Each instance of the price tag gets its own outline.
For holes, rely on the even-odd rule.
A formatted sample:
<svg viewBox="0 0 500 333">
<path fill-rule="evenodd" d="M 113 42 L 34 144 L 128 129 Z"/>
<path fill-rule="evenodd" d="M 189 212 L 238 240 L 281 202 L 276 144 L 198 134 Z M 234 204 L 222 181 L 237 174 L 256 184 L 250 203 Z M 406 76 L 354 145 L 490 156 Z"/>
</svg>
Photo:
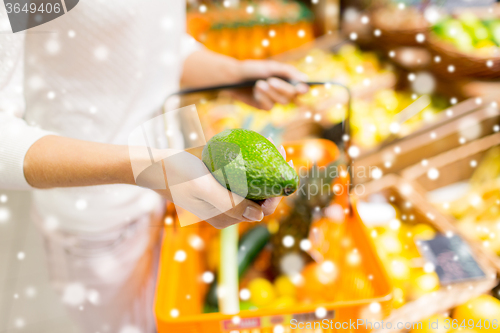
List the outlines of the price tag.
<svg viewBox="0 0 500 333">
<path fill-rule="evenodd" d="M 435 271 L 439 278 L 441 284 L 445 284 L 456 283 L 479 279 L 487 277 L 475 259 L 469 246 L 461 237 L 454 235 L 450 237 L 442 235 L 439 235 L 434 238 L 429 240 L 417 240 L 417 245 L 422 255 L 435 266 Z"/>
</svg>

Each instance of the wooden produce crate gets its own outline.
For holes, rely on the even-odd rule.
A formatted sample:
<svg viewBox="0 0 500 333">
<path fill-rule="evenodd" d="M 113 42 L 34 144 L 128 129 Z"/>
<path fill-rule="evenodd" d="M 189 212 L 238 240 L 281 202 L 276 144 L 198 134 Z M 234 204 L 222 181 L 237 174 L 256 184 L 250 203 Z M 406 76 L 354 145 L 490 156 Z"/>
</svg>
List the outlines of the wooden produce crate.
<svg viewBox="0 0 500 333">
<path fill-rule="evenodd" d="M 500 112 L 496 101 L 486 98 L 473 98 L 453 106 L 437 115 L 434 122 L 425 126 L 411 134 L 399 139 L 392 140 L 376 149 L 369 151 L 361 152 L 360 157 L 354 161 L 354 171 L 358 173 L 356 179 L 356 183 L 364 183 L 370 180 L 374 169 L 380 169 L 383 174 L 392 173 L 400 173 L 403 169 L 459 146 L 465 143 L 495 133 L 495 125 L 500 124 Z M 363 170 L 367 172 L 358 172 Z"/>
<path fill-rule="evenodd" d="M 418 322 L 436 313 L 442 313 L 475 297 L 490 291 L 497 284 L 497 272 L 500 268 L 493 265 L 491 257 L 485 256 L 481 248 L 475 243 L 470 241 L 469 245 L 474 257 L 486 275 L 484 279 L 445 285 L 441 285 L 439 290 L 424 295 L 392 311 L 391 315 L 383 321 L 386 325 L 384 329 L 374 330 L 378 333 L 385 332 L 403 332 L 408 330 L 402 329 L 397 329 L 397 323 Z M 460 235 L 458 229 L 444 216 L 424 199 L 420 189 L 411 182 L 407 181 L 396 175 L 388 175 L 380 179 L 365 184 L 365 193 L 360 196 L 361 200 L 373 195 L 381 195 L 401 210 L 401 214 L 408 216 L 413 216 L 411 223 L 425 223 L 436 229 L 439 233 L 446 234 L 452 233 Z M 391 322 L 392 329 L 387 328 L 387 322 Z"/>
<path fill-rule="evenodd" d="M 496 133 L 470 143 L 443 153 L 428 160 L 427 165 L 417 164 L 412 166 L 402 171 L 402 177 L 407 180 L 413 183 L 415 187 L 419 190 L 422 196 L 428 196 L 429 192 L 443 187 L 452 184 L 470 179 L 476 167 L 480 162 L 482 158 L 490 148 L 500 145 L 500 133 Z M 460 231 L 461 235 L 472 243 L 477 243 L 477 246 L 485 256 L 489 257 L 493 264 L 500 270 L 500 258 L 490 251 L 484 243 L 480 244 L 478 240 L 468 233 Z M 456 224 L 456 219 L 449 215 L 444 216 L 451 224 Z"/>
</svg>

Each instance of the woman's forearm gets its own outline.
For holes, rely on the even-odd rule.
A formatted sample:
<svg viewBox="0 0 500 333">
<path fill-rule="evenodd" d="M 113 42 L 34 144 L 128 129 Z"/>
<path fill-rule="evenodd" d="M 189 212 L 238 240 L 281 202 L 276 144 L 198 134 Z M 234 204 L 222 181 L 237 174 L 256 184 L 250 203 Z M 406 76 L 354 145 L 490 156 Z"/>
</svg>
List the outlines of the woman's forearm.
<svg viewBox="0 0 500 333">
<path fill-rule="evenodd" d="M 24 171 L 25 177 L 29 184 L 36 188 L 71 187 L 110 184 L 135 184 L 134 176 L 132 170 L 128 147 L 124 146 L 90 142 L 58 136 L 46 136 L 35 142 L 27 152 L 24 162 Z"/>
<path fill-rule="evenodd" d="M 186 59 L 184 63 L 181 80 L 181 85 L 192 88 L 213 85 L 217 85 L 233 83 L 242 80 L 241 62 L 234 58 L 216 53 L 207 49 L 201 49 L 190 54 Z"/>
</svg>

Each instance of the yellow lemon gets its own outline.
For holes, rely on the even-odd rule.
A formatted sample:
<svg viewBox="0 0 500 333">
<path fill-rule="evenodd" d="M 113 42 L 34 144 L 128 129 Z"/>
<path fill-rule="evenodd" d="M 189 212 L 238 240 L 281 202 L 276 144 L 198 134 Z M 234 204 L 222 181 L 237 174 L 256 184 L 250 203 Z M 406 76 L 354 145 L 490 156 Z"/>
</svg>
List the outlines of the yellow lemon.
<svg viewBox="0 0 500 333">
<path fill-rule="evenodd" d="M 267 280 L 263 278 L 255 278 L 249 283 L 248 288 L 250 292 L 250 301 L 259 308 L 270 303 L 275 299 L 276 295 L 273 285 Z"/>
<path fill-rule="evenodd" d="M 296 293 L 296 288 L 288 276 L 284 275 L 280 275 L 274 282 L 274 285 L 277 292 L 279 296 L 286 296 L 295 297 Z"/>
<path fill-rule="evenodd" d="M 403 288 L 394 288 L 393 293 L 393 301 L 392 303 L 394 308 L 398 308 L 402 306 L 406 303 L 406 298 L 405 293 Z"/>
<path fill-rule="evenodd" d="M 468 326 L 469 319 L 474 319 L 474 329 L 479 332 L 500 332 L 500 300 L 497 299 L 489 295 L 481 295 L 455 308 L 452 317 L 457 320 L 459 325 L 464 321 L 464 325 Z"/>
<path fill-rule="evenodd" d="M 297 303 L 296 299 L 290 296 L 282 296 L 277 298 L 266 306 L 265 308 L 273 309 L 277 309 L 288 308 L 296 304 Z"/>
<path fill-rule="evenodd" d="M 414 236 L 417 238 L 425 240 L 431 239 L 435 237 L 436 232 L 434 228 L 428 225 L 423 223 L 420 223 L 414 226 L 412 231 Z"/>
<path fill-rule="evenodd" d="M 410 264 L 408 260 L 402 257 L 393 257 L 393 258 L 389 260 L 389 264 L 387 268 L 389 274 L 393 279 L 401 281 L 407 281 L 410 277 Z"/>
<path fill-rule="evenodd" d="M 411 299 L 416 299 L 428 293 L 439 290 L 440 285 L 439 284 L 439 280 L 438 275 L 434 272 L 427 273 L 421 270 L 416 271 L 412 275 L 410 291 Z"/>
</svg>

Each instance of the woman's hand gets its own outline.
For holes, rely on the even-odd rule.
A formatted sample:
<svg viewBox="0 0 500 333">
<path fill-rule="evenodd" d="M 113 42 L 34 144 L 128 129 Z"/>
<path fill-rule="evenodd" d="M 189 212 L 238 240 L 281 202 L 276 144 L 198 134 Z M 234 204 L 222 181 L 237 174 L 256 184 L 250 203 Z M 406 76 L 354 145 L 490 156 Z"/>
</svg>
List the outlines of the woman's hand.
<svg viewBox="0 0 500 333">
<path fill-rule="evenodd" d="M 237 98 L 255 107 L 268 110 L 272 108 L 275 103 L 286 104 L 290 103 L 298 94 L 306 93 L 309 89 L 307 85 L 298 83 L 294 85 L 278 78 L 283 78 L 291 81 L 302 82 L 308 80 L 307 75 L 299 71 L 294 66 L 271 60 L 248 60 L 242 61 L 205 49 L 201 49 L 188 56 L 184 63 L 181 81 L 183 86 L 192 88 L 235 83 L 252 80 L 259 80 L 251 93 L 240 91 L 231 93 Z"/>
<path fill-rule="evenodd" d="M 240 69 L 242 81 L 246 80 L 259 79 L 256 84 L 251 95 L 240 93 L 236 93 L 237 97 L 247 103 L 261 109 L 270 110 L 275 103 L 286 104 L 291 103 L 297 95 L 306 93 L 309 89 L 307 85 L 303 83 L 292 84 L 281 79 L 286 79 L 291 81 L 300 82 L 307 81 L 307 75 L 299 71 L 293 66 L 275 61 L 269 60 L 247 60 L 240 63 Z"/>
<path fill-rule="evenodd" d="M 155 163 L 144 169 L 139 175 L 136 180 L 137 185 L 152 189 L 174 203 L 178 207 L 188 211 L 198 218 L 188 217 L 183 222 L 183 214 L 178 214 L 182 226 L 200 221 L 206 221 L 216 228 L 221 229 L 240 222 L 253 222 L 262 220 L 264 216 L 273 214 L 282 197 L 271 198 L 259 203 L 249 200 L 229 191 L 214 178 L 200 158 L 201 149 L 196 149 L 188 151 L 157 150 L 153 152 Z M 284 148 L 280 146 L 279 151 L 286 159 Z M 243 178 L 241 181 L 247 182 Z"/>
</svg>

